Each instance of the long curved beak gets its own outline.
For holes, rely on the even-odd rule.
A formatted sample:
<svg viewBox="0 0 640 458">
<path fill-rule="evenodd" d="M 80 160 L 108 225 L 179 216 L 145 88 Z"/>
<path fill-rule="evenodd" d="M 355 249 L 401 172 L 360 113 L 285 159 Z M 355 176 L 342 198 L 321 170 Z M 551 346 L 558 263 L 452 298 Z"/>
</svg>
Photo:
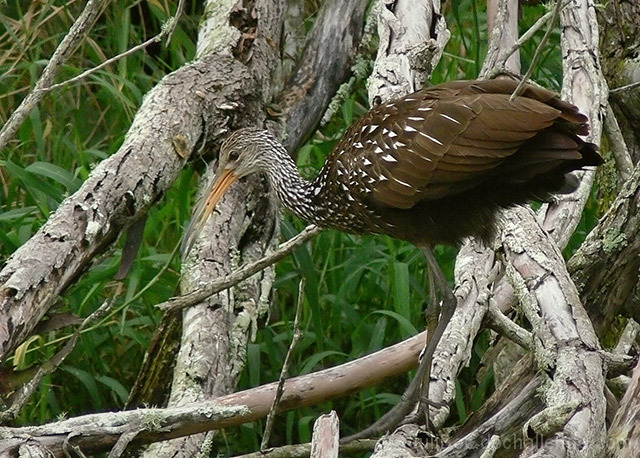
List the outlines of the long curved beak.
<svg viewBox="0 0 640 458">
<path fill-rule="evenodd" d="M 208 190 L 200 200 L 195 211 L 192 219 L 183 236 L 182 251 L 183 256 L 187 255 L 191 249 L 194 243 L 217 204 L 227 190 L 239 177 L 231 170 L 226 169 L 217 171 L 209 186 Z"/>
</svg>

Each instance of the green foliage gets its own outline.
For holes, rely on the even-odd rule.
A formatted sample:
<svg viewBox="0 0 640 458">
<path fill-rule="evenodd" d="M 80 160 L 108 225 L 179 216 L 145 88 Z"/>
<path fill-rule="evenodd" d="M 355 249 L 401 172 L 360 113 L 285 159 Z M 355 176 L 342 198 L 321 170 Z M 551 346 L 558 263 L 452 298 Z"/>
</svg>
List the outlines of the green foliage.
<svg viewBox="0 0 640 458">
<path fill-rule="evenodd" d="M 247 365 L 240 383 L 242 389 L 277 380 L 290 342 L 299 278 L 307 279 L 303 308 L 303 337 L 293 357 L 291 375 L 303 374 L 355 359 L 411 336 L 424 329 L 423 308 L 428 298 L 425 264 L 421 252 L 412 245 L 384 237 L 357 237 L 328 230 L 278 264 L 273 308 L 270 322 L 248 348 Z M 49 94 L 22 125 L 14 141 L 0 154 L 0 258 L 4 259 L 30 238 L 51 212 L 86 179 L 93 167 L 119 147 L 144 94 L 164 75 L 194 57 L 201 1 L 189 4 L 168 48 L 155 46 L 129 56 L 84 80 Z M 123 407 L 160 316 L 153 306 L 173 295 L 179 278 L 180 264 L 170 256 L 180 239 L 184 222 L 189 218 L 196 181 L 191 170 L 185 170 L 162 202 L 150 212 L 139 257 L 127 279 L 116 312 L 83 333 L 74 351 L 58 371 L 44 379 L 30 403 L 24 408 L 15 424 L 38 424 L 62 416 Z M 61 8 L 56 2 L 8 0 L 0 13 L 5 32 L 0 35 L 0 120 L 3 124 L 34 84 L 45 63 L 85 3 L 73 1 Z M 87 40 L 66 64 L 61 79 L 72 77 L 158 33 L 175 5 L 167 0 L 132 1 L 116 0 L 110 4 Z M 407 374 L 352 396 L 282 415 L 274 433 L 273 445 L 310 440 L 313 420 L 323 411 L 338 409 L 345 434 L 353 433 L 376 420 L 396 403 L 411 377 Z M 453 35 L 432 81 L 437 82 L 477 76 L 486 50 L 486 15 L 483 2 L 476 0 L 449 1 L 445 15 Z M 72 313 L 85 318 L 113 293 L 112 279 L 119 265 L 122 240 L 69 288 L 55 306 L 56 313 Z M 367 110 L 362 81 L 332 121 L 297 153 L 302 174 L 313 176 L 346 128 Z M 475 357 L 458 382 L 457 413 L 451 424 L 462 423 L 494 389 L 492 372 L 475 380 L 489 341 L 486 332 L 478 338 Z M 45 331 L 24 345 L 10 363 L 23 372 L 36 367 L 59 351 L 73 330 Z M 262 421 L 225 431 L 217 440 L 220 454 L 257 450 L 263 426 Z M 533 77 L 552 89 L 558 89 L 562 70 L 557 33 L 553 34 Z M 452 279 L 455 248 L 437 247 L 436 254 L 448 277 Z M 541 6 L 524 6 L 522 24 L 524 30 L 544 12 Z M 543 34 L 539 33 L 523 48 L 522 61 L 525 70 Z M 287 239 L 305 226 L 302 222 L 288 215 L 282 226 Z M 595 222 L 593 209 L 580 226 L 582 237 Z"/>
</svg>

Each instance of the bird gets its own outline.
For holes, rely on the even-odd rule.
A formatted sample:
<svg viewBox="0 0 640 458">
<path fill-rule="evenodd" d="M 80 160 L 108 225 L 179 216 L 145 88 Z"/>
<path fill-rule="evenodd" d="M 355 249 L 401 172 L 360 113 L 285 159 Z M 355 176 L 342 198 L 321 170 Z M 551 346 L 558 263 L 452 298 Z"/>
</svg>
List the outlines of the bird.
<svg viewBox="0 0 640 458">
<path fill-rule="evenodd" d="M 447 299 L 447 308 L 443 303 L 439 322 L 425 353 L 430 359 L 456 304 L 430 248 L 437 244 L 458 245 L 465 237 L 474 236 L 486 242 L 494 236 L 499 224 L 499 210 L 534 200 L 549 201 L 554 193 L 572 191 L 579 183 L 569 175 L 572 171 L 600 165 L 603 161 L 596 145 L 580 138 L 589 134 L 588 118 L 572 104 L 562 100 L 557 93 L 528 83 L 512 98 L 519 81 L 511 77 L 487 80 L 452 81 L 423 89 L 401 98 L 376 105 L 347 129 L 314 179 L 308 181 L 302 177 L 289 153 L 275 137 L 266 130 L 250 127 L 233 131 L 222 144 L 214 177 L 184 236 L 184 251 L 189 251 L 205 223 L 228 188 L 239 178 L 256 173 L 266 175 L 272 191 L 283 206 L 302 219 L 318 226 L 358 234 L 383 234 L 413 243 L 424 250 L 432 280 Z M 430 362 L 419 364 L 423 374 L 429 372 Z"/>
<path fill-rule="evenodd" d="M 485 241 L 490 240 L 496 230 L 498 210 L 533 200 L 548 201 L 554 193 L 570 191 L 577 183 L 566 175 L 573 170 L 600 165 L 603 161 L 594 144 L 582 140 L 579 136 L 589 134 L 587 119 L 574 105 L 560 99 L 557 93 L 527 83 L 520 95 L 510 100 L 518 81 L 511 79 L 491 79 L 443 83 L 376 106 L 351 125 L 331 153 L 316 178 L 310 181 L 302 178 L 291 156 L 276 138 L 266 130 L 250 127 L 233 131 L 221 145 L 217 169 L 206 197 L 194 213 L 193 221 L 185 233 L 184 246 L 188 249 L 222 196 L 237 179 L 255 173 L 265 174 L 278 200 L 295 215 L 318 226 L 358 234 L 384 234 L 422 246 L 441 244 L 457 245 L 464 237 L 475 236 Z"/>
</svg>

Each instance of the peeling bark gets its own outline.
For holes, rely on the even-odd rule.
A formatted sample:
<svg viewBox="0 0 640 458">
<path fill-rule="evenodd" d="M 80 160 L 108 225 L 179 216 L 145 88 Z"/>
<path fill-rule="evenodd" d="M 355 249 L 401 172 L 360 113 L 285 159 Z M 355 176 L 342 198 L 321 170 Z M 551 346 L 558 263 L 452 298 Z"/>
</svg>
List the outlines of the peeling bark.
<svg viewBox="0 0 640 458">
<path fill-rule="evenodd" d="M 364 14 L 368 0 L 354 0 L 347 2 L 339 0 L 327 0 L 322 7 L 312 30 L 309 34 L 305 47 L 294 73 L 278 97 L 278 103 L 286 120 L 286 135 L 282 143 L 290 152 L 294 152 L 308 140 L 320 121 L 323 113 L 341 83 L 348 78 L 352 61 L 363 31 Z M 317 109 L 323 107 L 322 111 Z"/>
<path fill-rule="evenodd" d="M 77 192 L 65 199 L 41 229 L 9 258 L 0 274 L 0 361 L 22 342 L 70 283 L 86 269 L 94 258 L 110 246 L 124 229 L 143 216 L 172 184 L 186 161 L 173 146 L 175 138 L 183 139 L 189 152 L 204 143 L 215 142 L 229 121 L 227 106 L 240 103 L 248 113 L 255 105 L 251 84 L 245 66 L 230 57 L 215 56 L 204 58 L 180 69 L 164 78 L 145 98 L 122 145 L 114 155 L 100 163 Z"/>
<path fill-rule="evenodd" d="M 379 16 L 378 25 L 379 47 L 372 74 L 368 80 L 369 100 L 372 105 L 403 96 L 422 88 L 441 56 L 450 35 L 443 17 L 440 14 L 440 1 L 378 0 L 372 14 Z"/>
<path fill-rule="evenodd" d="M 600 457 L 604 446 L 605 424 L 604 376 L 606 368 L 598 340 L 575 287 L 567 272 L 560 252 L 534 221 L 529 210 L 520 207 L 509 212 L 503 235 L 503 247 L 506 259 L 510 262 L 508 273 L 519 297 L 523 312 L 533 327 L 534 345 L 533 353 L 539 369 L 548 375 L 541 392 L 546 406 L 545 412 L 550 413 L 570 407 L 571 413 L 563 423 L 555 426 L 555 431 L 534 430 L 534 434 L 546 438 L 542 444 L 535 444 L 525 449 L 525 456 L 547 456 L 558 453 L 568 456 Z M 551 418 L 543 423 L 550 428 Z"/>
<path fill-rule="evenodd" d="M 168 407 L 177 407 L 215 398 L 233 392 L 246 358 L 246 345 L 249 338 L 255 334 L 256 322 L 267 314 L 268 306 L 266 302 L 274 277 L 274 269 L 270 267 L 229 290 L 222 291 L 199 304 L 183 311 L 181 346 L 176 358 Z M 219 213 L 208 221 L 194 247 L 184 261 L 181 282 L 181 292 L 187 293 L 217 278 L 227 275 L 244 260 L 260 259 L 275 240 L 277 211 L 269 200 L 264 198 L 264 188 L 258 176 L 232 188 L 218 207 Z M 266 118 L 265 107 L 273 96 L 274 87 L 272 79 L 279 65 L 279 39 L 284 17 L 284 2 L 280 0 L 261 0 L 254 2 L 209 2 L 206 8 L 208 13 L 199 34 L 198 52 L 220 52 L 229 45 L 236 59 L 245 62 L 256 94 L 259 98 L 260 110 L 250 123 L 257 123 Z M 142 455 L 153 457 L 189 457 L 207 453 L 212 435 L 208 432 L 153 444 Z M 212 179 L 213 167 L 201 182 L 206 183 Z M 220 33 L 228 39 L 226 43 L 213 36 Z M 208 187 L 201 186 L 202 193 Z"/>
<path fill-rule="evenodd" d="M 638 429 L 640 425 L 640 407 L 638 404 L 640 400 L 640 364 L 636 364 L 633 373 L 631 383 L 625 393 L 620 403 L 620 408 L 616 414 L 611 426 L 608 437 L 607 446 L 607 457 L 616 458 L 632 458 L 640 455 L 640 433 Z"/>
<path fill-rule="evenodd" d="M 606 2 L 597 10 L 601 36 L 600 47 L 603 65 L 603 71 L 611 90 L 610 101 L 634 163 L 640 162 L 640 94 L 640 86 L 622 90 L 617 89 L 640 81 L 640 3 L 631 1 Z"/>
<path fill-rule="evenodd" d="M 639 303 L 638 274 L 640 270 L 640 167 L 637 166 L 631 178 L 624 186 L 608 211 L 568 262 L 568 267 L 596 328 L 600 334 L 605 333 L 615 318 L 621 313 L 633 317 L 637 322 L 640 318 Z"/>
<path fill-rule="evenodd" d="M 184 311 L 182 343 L 177 358 L 169 406 L 180 405 L 218 397 L 233 391 L 246 359 L 246 343 L 255 337 L 258 322 L 265 317 L 269 307 L 268 301 L 275 269 L 271 266 L 230 289 L 223 291 Z M 259 187 L 238 185 L 232 188 L 220 203 L 215 218 L 211 218 L 183 267 L 182 294 L 187 293 L 226 275 L 240 265 L 263 256 L 272 247 L 277 232 L 277 212 Z M 314 126 L 313 119 L 319 119 L 335 88 L 347 74 L 349 61 L 361 32 L 365 2 L 351 2 L 348 8 L 337 8 L 329 1 L 321 11 L 308 40 L 304 56 L 292 78 L 294 82 L 307 81 L 304 92 L 308 97 L 288 98 L 289 105 L 283 115 L 291 143 L 298 145 Z M 228 9 L 229 20 L 250 27 L 242 32 L 254 41 L 243 43 L 239 38 L 233 50 L 239 59 L 248 59 L 248 66 L 262 91 L 264 108 L 275 95 L 274 91 L 284 83 L 278 80 L 281 56 L 274 54 L 279 48 L 279 32 L 284 20 L 283 1 L 264 0 L 256 3 L 254 12 L 249 2 L 245 9 Z M 202 434 L 153 445 L 146 452 L 146 456 L 192 456 L 207 449 L 210 434 Z M 340 68 L 341 72 L 325 72 L 325 66 Z M 259 183 L 261 178 L 255 177 L 248 183 Z M 294 85 L 288 94 L 300 89 Z M 257 18 L 255 29 L 251 19 Z M 338 40 L 333 48 L 331 40 Z M 273 77 L 267 79 L 269 69 Z M 344 40 L 345 33 L 351 39 Z M 345 21 L 345 16 L 354 19 Z"/>
</svg>

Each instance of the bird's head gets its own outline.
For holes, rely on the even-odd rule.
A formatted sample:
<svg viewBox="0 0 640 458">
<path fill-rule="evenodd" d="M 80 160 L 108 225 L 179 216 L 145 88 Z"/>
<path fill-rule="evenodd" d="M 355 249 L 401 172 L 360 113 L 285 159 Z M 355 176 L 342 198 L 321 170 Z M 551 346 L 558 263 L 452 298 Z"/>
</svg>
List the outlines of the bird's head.
<svg viewBox="0 0 640 458">
<path fill-rule="evenodd" d="M 269 166 L 269 153 L 280 145 L 275 138 L 267 131 L 255 128 L 243 128 L 231 133 L 223 143 L 220 149 L 217 168 L 206 192 L 200 200 L 192 220 L 184 234 L 182 249 L 184 254 L 188 253 L 207 220 L 222 197 L 232 184 L 240 178 L 259 172 L 265 172 Z"/>
</svg>

